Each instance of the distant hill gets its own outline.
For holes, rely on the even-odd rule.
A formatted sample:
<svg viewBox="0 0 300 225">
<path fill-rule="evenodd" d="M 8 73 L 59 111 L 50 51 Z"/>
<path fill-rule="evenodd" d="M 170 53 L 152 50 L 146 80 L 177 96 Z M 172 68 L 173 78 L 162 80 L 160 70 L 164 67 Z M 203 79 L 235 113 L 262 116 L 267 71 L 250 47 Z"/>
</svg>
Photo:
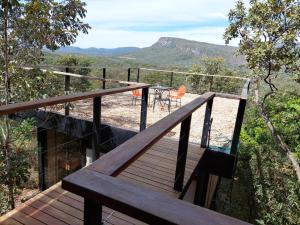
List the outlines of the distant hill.
<svg viewBox="0 0 300 225">
<path fill-rule="evenodd" d="M 199 63 L 200 58 L 205 57 L 222 57 L 225 59 L 225 63 L 230 66 L 236 66 L 240 65 L 244 63 L 244 57 L 240 56 L 236 57 L 235 54 L 238 48 L 230 46 L 211 44 L 183 39 L 167 37 L 161 37 L 156 43 L 149 47 L 143 48 L 128 54 L 126 56 L 133 58 L 143 63 L 146 63 L 160 65 L 172 65 L 189 66 L 196 63 Z"/>
<path fill-rule="evenodd" d="M 134 52 L 140 49 L 136 47 L 123 47 L 110 49 L 102 48 L 93 48 L 95 47 L 87 48 L 82 48 L 70 46 L 66 46 L 68 47 L 63 47 L 57 50 L 56 53 L 71 54 L 94 55 L 92 56 L 113 56 L 126 54 Z"/>
<path fill-rule="evenodd" d="M 202 57 L 224 57 L 226 65 L 235 67 L 244 63 L 244 57 L 235 55 L 237 48 L 232 46 L 220 45 L 206 43 L 177 38 L 167 37 L 161 37 L 158 41 L 151 46 L 143 48 L 131 47 L 125 47 L 112 49 L 98 48 L 91 48 L 67 47 L 60 48 L 56 53 L 67 54 L 79 54 L 97 56 L 106 56 L 120 59 L 121 60 L 128 60 L 143 64 L 162 66 L 164 67 L 169 66 L 189 67 L 194 64 L 198 63 Z"/>
</svg>

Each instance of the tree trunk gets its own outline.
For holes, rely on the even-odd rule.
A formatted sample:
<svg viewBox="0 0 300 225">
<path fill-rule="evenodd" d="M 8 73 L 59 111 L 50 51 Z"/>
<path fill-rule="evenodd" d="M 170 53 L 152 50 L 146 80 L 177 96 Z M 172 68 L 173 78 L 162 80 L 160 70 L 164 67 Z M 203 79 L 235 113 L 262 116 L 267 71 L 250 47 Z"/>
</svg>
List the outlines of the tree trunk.
<svg viewBox="0 0 300 225">
<path fill-rule="evenodd" d="M 269 129 L 274 140 L 280 149 L 286 153 L 294 168 L 295 171 L 298 179 L 299 184 L 300 182 L 300 167 L 297 161 L 294 157 L 288 146 L 286 145 L 281 136 L 277 131 L 273 125 L 269 118 L 262 108 L 259 110 L 261 111 L 260 114 L 264 120 L 268 128 Z"/>
<path fill-rule="evenodd" d="M 14 186 L 10 184 L 11 185 L 8 185 L 9 196 L 8 197 L 9 201 L 8 199 L 8 203 L 10 207 L 10 209 L 14 209 L 15 207 L 14 191 Z"/>
<path fill-rule="evenodd" d="M 254 91 L 254 99 L 256 104 L 260 111 L 260 114 L 267 126 L 269 130 L 270 131 L 274 141 L 275 141 L 280 150 L 281 150 L 286 153 L 288 158 L 291 162 L 294 169 L 295 170 L 298 181 L 300 184 L 300 167 L 297 161 L 294 157 L 288 146 L 285 143 L 281 136 L 273 125 L 270 119 L 264 109 L 264 108 L 263 104 L 259 101 L 259 93 L 258 89 L 259 85 L 259 81 L 257 79 L 256 86 L 256 87 Z"/>
<path fill-rule="evenodd" d="M 9 66 L 9 56 L 8 35 L 9 11 L 9 3 L 7 0 L 3 2 L 2 6 L 4 6 L 3 16 L 4 20 L 3 28 L 4 34 L 4 64 L 5 62 L 4 71 L 5 101 L 6 106 L 10 103 L 11 89 L 10 85 Z M 4 144 L 5 142 L 4 148 L 6 159 L 6 167 L 8 179 L 7 185 L 8 189 L 8 196 L 9 200 L 8 203 L 11 209 L 15 209 L 14 189 L 14 185 L 13 180 L 11 176 L 11 159 L 10 138 L 10 133 L 11 135 L 9 120 L 8 115 L 4 115 L 4 119 L 5 129 L 7 133 L 6 134 L 4 138 Z"/>
</svg>

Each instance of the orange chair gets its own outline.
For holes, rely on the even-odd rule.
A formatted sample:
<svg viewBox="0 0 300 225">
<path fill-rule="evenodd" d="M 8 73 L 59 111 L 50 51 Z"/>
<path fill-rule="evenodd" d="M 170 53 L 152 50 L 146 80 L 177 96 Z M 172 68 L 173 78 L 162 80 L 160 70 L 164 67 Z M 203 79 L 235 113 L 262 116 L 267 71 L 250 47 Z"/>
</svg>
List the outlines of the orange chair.
<svg viewBox="0 0 300 225">
<path fill-rule="evenodd" d="M 132 90 L 132 106 L 134 101 L 135 103 L 136 106 L 136 101 L 138 97 L 142 96 L 141 92 L 139 91 L 141 90 L 136 89 L 138 90 Z"/>
<path fill-rule="evenodd" d="M 177 105 L 177 100 L 179 100 L 180 101 L 180 105 L 181 107 L 181 98 L 185 95 L 186 91 L 186 87 L 183 85 L 181 85 L 178 90 L 171 90 L 170 93 L 169 97 L 171 102 L 174 101 L 176 101 L 176 107 Z"/>
</svg>

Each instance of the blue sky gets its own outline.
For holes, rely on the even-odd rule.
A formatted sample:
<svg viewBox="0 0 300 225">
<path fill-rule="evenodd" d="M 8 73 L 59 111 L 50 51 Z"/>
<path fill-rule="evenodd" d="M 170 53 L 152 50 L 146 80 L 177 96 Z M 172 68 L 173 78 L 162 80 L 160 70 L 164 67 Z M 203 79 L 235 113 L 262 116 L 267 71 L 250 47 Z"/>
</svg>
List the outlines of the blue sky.
<svg viewBox="0 0 300 225">
<path fill-rule="evenodd" d="M 230 9 L 234 6 L 235 0 L 86 0 L 87 6 L 87 16 L 84 20 L 89 23 L 92 28 L 87 35 L 80 34 L 74 46 L 85 47 L 111 48 L 128 46 L 147 47 L 157 41 L 159 37 L 165 36 L 176 37 L 205 42 L 219 44 L 224 44 L 222 36 L 228 23 L 227 15 Z M 236 45 L 237 41 L 230 44 Z"/>
</svg>

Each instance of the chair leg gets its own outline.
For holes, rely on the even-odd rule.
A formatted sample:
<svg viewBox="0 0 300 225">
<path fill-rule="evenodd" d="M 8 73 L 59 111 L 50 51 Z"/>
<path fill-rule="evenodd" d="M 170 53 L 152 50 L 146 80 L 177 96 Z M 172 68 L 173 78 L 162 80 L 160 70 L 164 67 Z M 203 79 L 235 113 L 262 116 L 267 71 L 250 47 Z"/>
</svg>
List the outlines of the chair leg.
<svg viewBox="0 0 300 225">
<path fill-rule="evenodd" d="M 155 98 L 154 96 L 153 105 L 153 111 L 154 113 L 156 99 Z"/>
<path fill-rule="evenodd" d="M 133 106 L 134 97 L 132 97 L 132 104 Z"/>
</svg>

